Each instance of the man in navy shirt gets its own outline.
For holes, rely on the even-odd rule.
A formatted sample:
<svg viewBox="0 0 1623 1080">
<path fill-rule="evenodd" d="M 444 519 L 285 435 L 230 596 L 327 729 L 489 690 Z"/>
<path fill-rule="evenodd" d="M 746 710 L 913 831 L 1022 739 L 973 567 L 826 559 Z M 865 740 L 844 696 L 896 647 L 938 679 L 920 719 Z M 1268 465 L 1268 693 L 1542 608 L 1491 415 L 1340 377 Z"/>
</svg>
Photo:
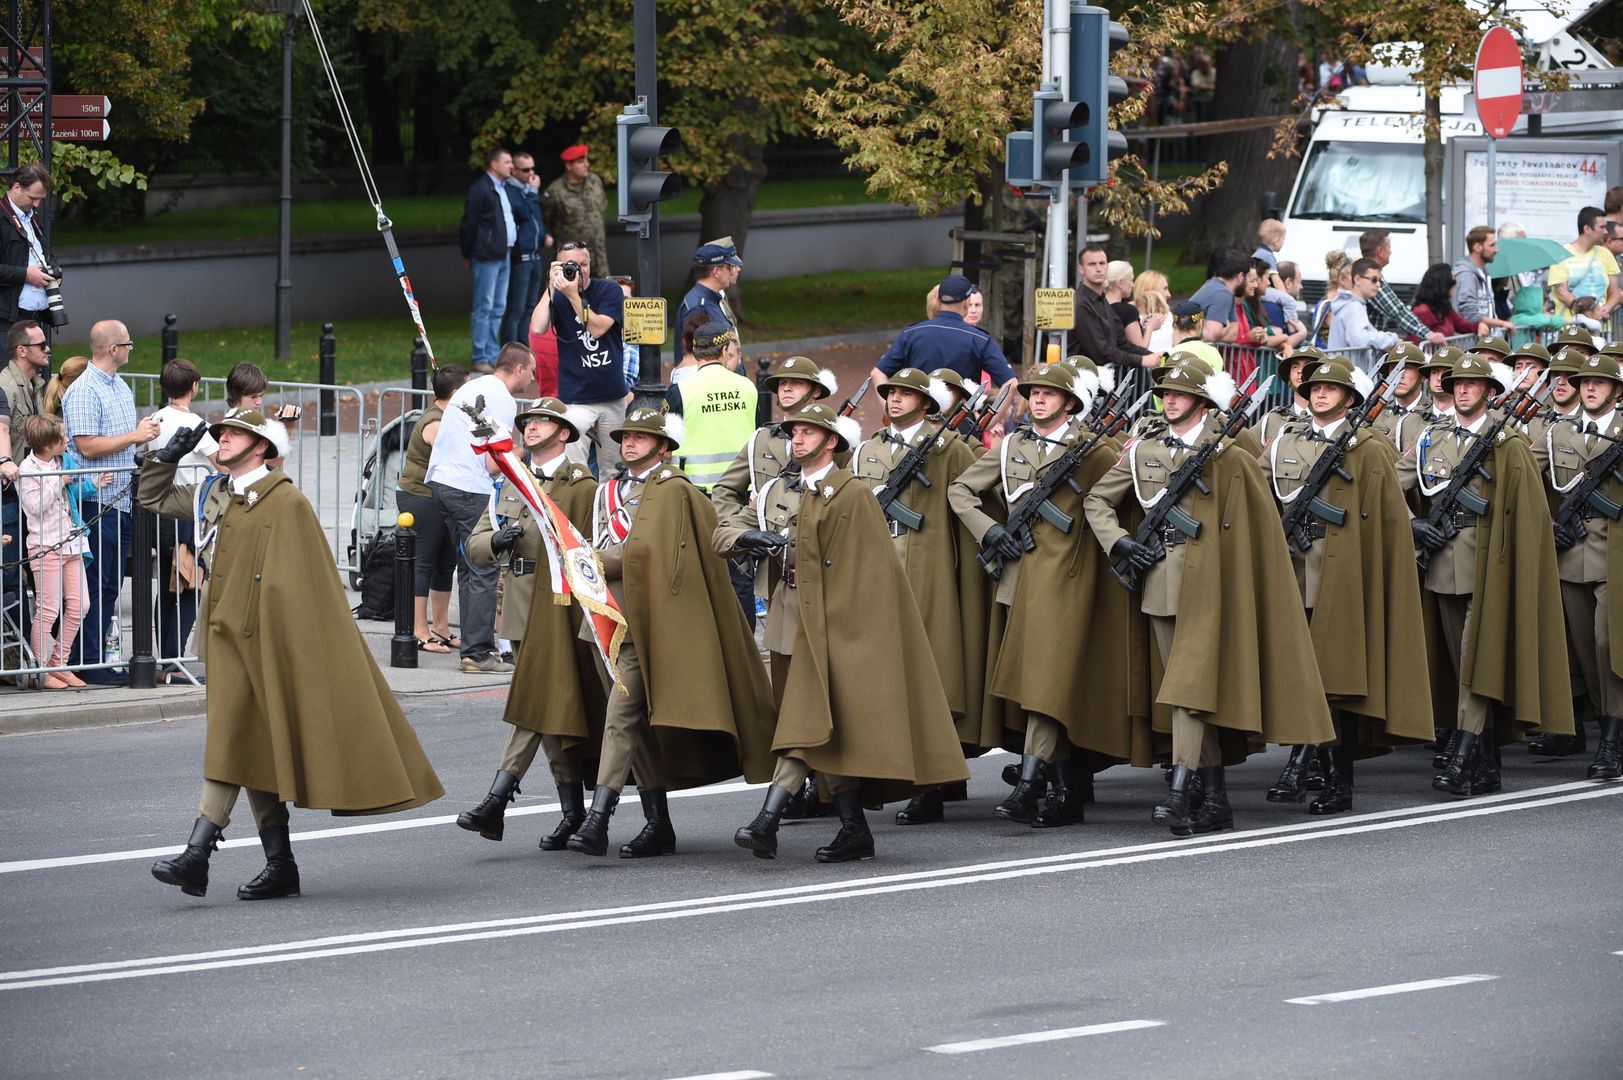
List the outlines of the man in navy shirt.
<svg viewBox="0 0 1623 1080">
<path fill-rule="evenodd" d="M 973 383 L 979 383 L 984 372 L 994 387 L 1013 381 L 1018 386 L 1013 369 L 997 344 L 987 332 L 965 322 L 964 315 L 974 286 L 963 275 L 951 274 L 943 280 L 938 289 L 941 309 L 935 317 L 909 326 L 902 331 L 880 359 L 872 374 L 875 385 L 881 383 L 906 366 L 929 372 L 939 368 L 949 368 Z M 996 434 L 1003 418 L 1000 414 L 992 431 Z M 1012 403 L 1016 395 L 1011 394 L 1008 401 Z"/>
<path fill-rule="evenodd" d="M 692 261 L 695 283 L 687 292 L 677 310 L 675 324 L 679 328 L 686 325 L 686 319 L 695 311 L 703 310 L 709 317 L 709 322 L 723 324 L 732 328 L 736 338 L 738 327 L 726 297 L 726 290 L 737 282 L 741 274 L 742 262 L 730 236 L 704 243 L 696 250 Z"/>
<path fill-rule="evenodd" d="M 614 280 L 590 278 L 591 258 L 587 246 L 578 242 L 566 242 L 558 247 L 558 260 L 550 264 L 548 285 L 534 311 L 530 326 L 531 335 L 544 334 L 550 326 L 557 330 L 559 398 L 566 404 L 579 406 L 593 414 L 591 421 L 581 426 L 578 456 L 586 453 L 581 443 L 588 439 L 597 447 L 599 475 L 609 475 L 621 464 L 619 446 L 609 433 L 622 425 L 631 395 L 627 390 L 624 369 L 623 314 L 624 293 Z M 565 274 L 564 267 L 573 266 L 572 277 Z"/>
</svg>

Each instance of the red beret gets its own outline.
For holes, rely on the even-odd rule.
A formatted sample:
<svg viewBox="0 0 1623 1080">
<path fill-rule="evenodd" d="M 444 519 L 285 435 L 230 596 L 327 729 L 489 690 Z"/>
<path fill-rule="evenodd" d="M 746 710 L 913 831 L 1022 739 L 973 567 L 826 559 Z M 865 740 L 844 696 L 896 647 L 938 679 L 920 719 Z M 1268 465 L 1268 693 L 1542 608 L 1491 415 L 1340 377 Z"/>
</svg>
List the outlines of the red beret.
<svg viewBox="0 0 1623 1080">
<path fill-rule="evenodd" d="M 561 152 L 560 159 L 565 162 L 569 162 L 584 158 L 589 154 L 589 146 L 585 144 L 577 144 L 567 148 Z"/>
</svg>

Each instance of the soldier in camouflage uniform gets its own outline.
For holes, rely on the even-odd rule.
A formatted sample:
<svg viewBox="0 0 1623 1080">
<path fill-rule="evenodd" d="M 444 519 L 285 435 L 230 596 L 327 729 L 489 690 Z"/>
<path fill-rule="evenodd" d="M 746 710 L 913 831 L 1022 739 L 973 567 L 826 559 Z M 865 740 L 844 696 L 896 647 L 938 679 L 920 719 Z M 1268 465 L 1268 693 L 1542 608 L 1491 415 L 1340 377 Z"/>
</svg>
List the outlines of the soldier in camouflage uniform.
<svg viewBox="0 0 1623 1080">
<path fill-rule="evenodd" d="M 579 144 L 566 149 L 559 155 L 564 164 L 564 173 L 545 188 L 540 199 L 544 221 L 561 249 L 565 243 L 584 245 L 590 253 L 592 274 L 605 280 L 612 276 L 608 263 L 604 214 L 607 206 L 606 194 L 600 178 L 589 171 L 588 146 Z"/>
</svg>

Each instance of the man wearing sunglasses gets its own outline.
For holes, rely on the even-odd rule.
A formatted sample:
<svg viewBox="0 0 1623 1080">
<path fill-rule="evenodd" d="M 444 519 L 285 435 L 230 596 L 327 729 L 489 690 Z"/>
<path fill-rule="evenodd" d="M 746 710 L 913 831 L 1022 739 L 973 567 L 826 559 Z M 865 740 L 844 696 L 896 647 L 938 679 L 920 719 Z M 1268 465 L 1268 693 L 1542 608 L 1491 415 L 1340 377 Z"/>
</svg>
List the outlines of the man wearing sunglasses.
<svg viewBox="0 0 1623 1080">
<path fill-rule="evenodd" d="M 1332 354 L 1354 349 L 1376 349 L 1384 351 L 1392 348 L 1400 340 L 1396 334 L 1375 329 L 1370 321 L 1368 304 L 1381 289 L 1382 275 L 1380 264 L 1373 259 L 1361 258 L 1352 264 L 1352 288 L 1339 293 L 1331 303 L 1331 323 L 1327 348 Z"/>
<path fill-rule="evenodd" d="M 528 317 L 538 300 L 543 284 L 545 254 L 553 243 L 543 223 L 539 200 L 540 182 L 533 155 L 518 150 L 512 156 L 512 173 L 505 182 L 509 200 L 513 207 L 517 230 L 516 240 L 510 252 L 510 269 L 505 311 L 502 317 L 499 338 L 504 343 L 514 341 L 526 344 Z"/>
</svg>

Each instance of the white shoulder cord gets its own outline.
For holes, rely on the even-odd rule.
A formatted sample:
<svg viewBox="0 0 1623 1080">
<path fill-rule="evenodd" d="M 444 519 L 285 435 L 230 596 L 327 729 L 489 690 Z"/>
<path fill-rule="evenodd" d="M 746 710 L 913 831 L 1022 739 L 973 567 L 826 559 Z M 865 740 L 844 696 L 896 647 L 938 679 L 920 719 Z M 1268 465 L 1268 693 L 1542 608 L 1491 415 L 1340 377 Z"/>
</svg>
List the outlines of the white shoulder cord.
<svg viewBox="0 0 1623 1080">
<path fill-rule="evenodd" d="M 1553 443 L 1553 435 L 1556 423 L 1571 421 L 1554 421 L 1547 428 L 1545 439 L 1549 462 L 1550 482 L 1554 491 L 1564 494 L 1572 489 L 1583 480 L 1584 473 L 1581 469 L 1564 487 L 1555 480 L 1555 453 Z"/>
</svg>

